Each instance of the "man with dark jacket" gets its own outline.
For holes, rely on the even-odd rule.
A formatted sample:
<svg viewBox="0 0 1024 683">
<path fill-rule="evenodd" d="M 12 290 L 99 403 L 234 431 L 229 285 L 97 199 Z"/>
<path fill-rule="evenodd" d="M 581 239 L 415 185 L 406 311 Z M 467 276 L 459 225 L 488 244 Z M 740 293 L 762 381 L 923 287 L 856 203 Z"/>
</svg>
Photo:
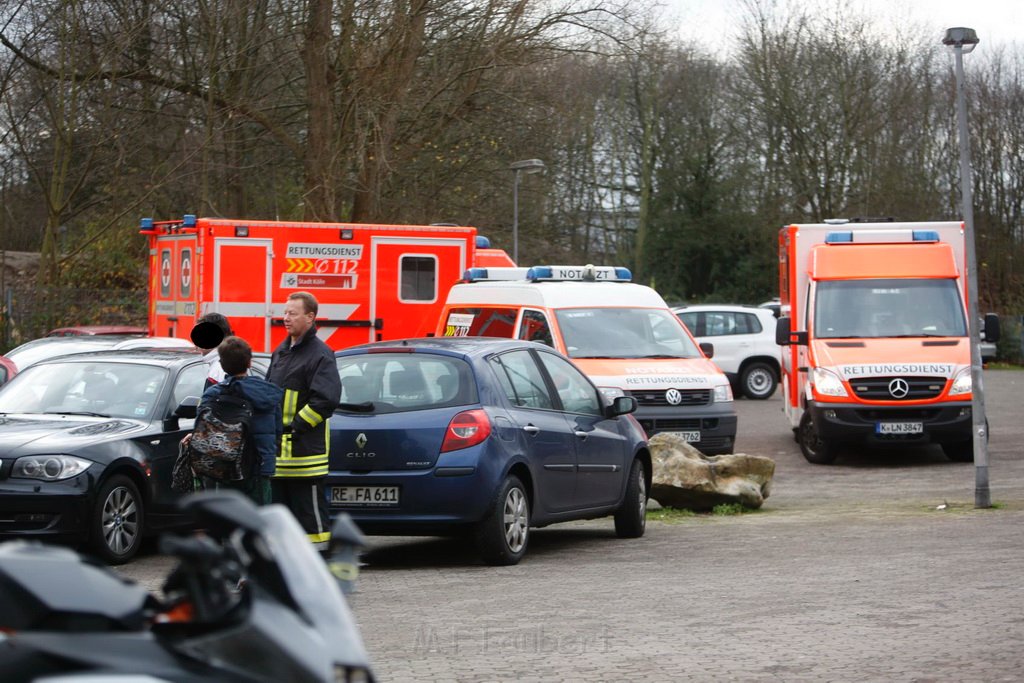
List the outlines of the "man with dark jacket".
<svg viewBox="0 0 1024 683">
<path fill-rule="evenodd" d="M 272 484 L 273 501 L 288 507 L 303 527 L 317 551 L 326 552 L 330 538 L 330 517 L 324 490 L 324 481 L 328 471 L 329 419 L 340 401 L 341 384 L 333 352 L 316 334 L 315 318 L 318 310 L 318 302 L 314 296 L 306 292 L 295 292 L 289 296 L 284 308 L 283 320 L 288 336 L 273 353 L 266 379 L 284 389 L 282 422 L 284 429 Z"/>
</svg>

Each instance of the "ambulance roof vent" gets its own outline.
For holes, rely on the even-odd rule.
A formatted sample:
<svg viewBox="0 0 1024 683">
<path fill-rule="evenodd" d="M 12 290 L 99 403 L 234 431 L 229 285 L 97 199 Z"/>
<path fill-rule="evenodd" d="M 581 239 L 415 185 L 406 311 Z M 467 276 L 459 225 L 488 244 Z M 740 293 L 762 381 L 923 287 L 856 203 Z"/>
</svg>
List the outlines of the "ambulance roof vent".
<svg viewBox="0 0 1024 683">
<path fill-rule="evenodd" d="M 631 273 L 626 267 L 596 266 L 589 264 L 584 266 L 535 266 L 529 269 L 526 278 L 535 282 L 548 281 L 607 282 L 628 282 L 632 280 Z"/>
<path fill-rule="evenodd" d="M 475 245 L 477 249 L 489 249 L 491 246 L 490 240 L 486 236 L 478 235 L 475 238 Z"/>
<path fill-rule="evenodd" d="M 487 268 L 471 268 L 465 271 L 463 275 L 463 281 L 468 283 L 482 281 L 506 281 L 523 280 L 527 278 L 528 269 L 524 267 L 491 267 Z"/>
<path fill-rule="evenodd" d="M 834 231 L 828 233 L 825 240 L 826 244 L 860 243 L 865 244 L 924 242 L 940 242 L 938 231 L 930 230 L 852 230 L 850 231 Z"/>
<path fill-rule="evenodd" d="M 833 218 L 829 219 L 824 219 L 824 224 L 835 225 L 843 225 L 848 223 L 849 221 L 848 219 Z"/>
</svg>

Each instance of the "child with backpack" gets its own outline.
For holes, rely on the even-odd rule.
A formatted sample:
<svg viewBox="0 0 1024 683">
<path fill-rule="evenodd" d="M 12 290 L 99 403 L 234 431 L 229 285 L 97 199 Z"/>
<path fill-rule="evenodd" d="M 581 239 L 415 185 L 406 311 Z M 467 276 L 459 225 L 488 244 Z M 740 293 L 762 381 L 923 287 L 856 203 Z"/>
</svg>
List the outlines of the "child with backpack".
<svg viewBox="0 0 1024 683">
<path fill-rule="evenodd" d="M 208 388 L 203 395 L 190 445 L 193 452 L 193 469 L 198 471 L 206 488 L 230 488 L 238 490 L 259 504 L 271 503 L 270 477 L 275 471 L 277 447 L 282 435 L 282 404 L 283 390 L 268 381 L 248 374 L 252 360 L 252 348 L 246 341 L 236 336 L 228 336 L 218 345 L 219 360 L 227 376 L 225 380 Z M 211 468 L 196 465 L 197 452 L 218 458 L 227 453 L 230 459 L 222 466 Z"/>
</svg>

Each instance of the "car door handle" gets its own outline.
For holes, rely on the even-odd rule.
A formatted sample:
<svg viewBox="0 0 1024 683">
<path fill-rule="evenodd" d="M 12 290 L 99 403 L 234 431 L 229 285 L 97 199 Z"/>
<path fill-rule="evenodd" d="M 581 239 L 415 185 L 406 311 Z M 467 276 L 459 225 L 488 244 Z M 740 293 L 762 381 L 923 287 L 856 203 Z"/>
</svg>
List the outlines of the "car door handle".
<svg viewBox="0 0 1024 683">
<path fill-rule="evenodd" d="M 585 441 L 588 438 L 589 434 L 588 432 L 577 430 L 574 431 L 575 436 L 581 440 Z"/>
<path fill-rule="evenodd" d="M 523 427 L 523 431 L 531 436 L 535 436 L 541 432 L 540 428 L 531 424 Z"/>
</svg>

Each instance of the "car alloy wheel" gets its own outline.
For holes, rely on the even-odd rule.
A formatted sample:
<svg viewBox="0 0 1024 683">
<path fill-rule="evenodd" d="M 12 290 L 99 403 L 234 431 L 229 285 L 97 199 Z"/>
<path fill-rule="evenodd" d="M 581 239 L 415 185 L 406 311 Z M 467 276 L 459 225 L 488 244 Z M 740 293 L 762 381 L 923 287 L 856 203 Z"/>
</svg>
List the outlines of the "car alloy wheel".
<svg viewBox="0 0 1024 683">
<path fill-rule="evenodd" d="M 528 506 L 524 492 L 519 487 L 514 487 L 509 490 L 505 499 L 503 521 L 505 532 L 505 540 L 510 552 L 518 554 L 524 549 L 527 540 L 529 519 Z"/>
<path fill-rule="evenodd" d="M 134 483 L 125 475 L 115 475 L 106 481 L 99 491 L 90 538 L 91 549 L 103 560 L 112 564 L 118 564 L 126 562 L 134 556 L 141 544 L 144 516 L 142 497 Z"/>
<path fill-rule="evenodd" d="M 525 487 L 517 476 L 509 474 L 496 491 L 487 515 L 477 523 L 475 531 L 477 545 L 483 559 L 489 564 L 499 566 L 516 565 L 525 554 L 529 539 L 530 511 L 530 501 Z"/>
</svg>

